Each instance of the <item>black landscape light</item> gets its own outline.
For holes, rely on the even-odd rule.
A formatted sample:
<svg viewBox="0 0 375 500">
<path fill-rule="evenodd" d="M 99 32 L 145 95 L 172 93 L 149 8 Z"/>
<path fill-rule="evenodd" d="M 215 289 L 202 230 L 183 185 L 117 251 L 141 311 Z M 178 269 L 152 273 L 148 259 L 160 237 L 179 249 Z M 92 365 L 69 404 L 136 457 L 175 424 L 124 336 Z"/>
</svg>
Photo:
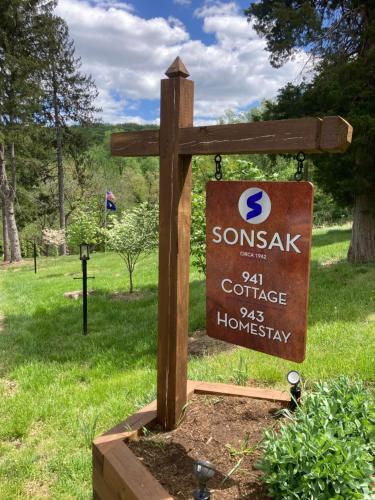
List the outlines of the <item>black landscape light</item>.
<svg viewBox="0 0 375 500">
<path fill-rule="evenodd" d="M 80 257 L 79 257 L 82 262 L 82 278 L 73 278 L 76 279 L 82 279 L 83 285 L 82 295 L 83 299 L 83 335 L 88 335 L 87 322 L 87 279 L 92 279 L 95 277 L 87 277 L 87 262 L 90 258 L 89 251 L 89 245 L 86 243 L 81 243 L 80 246 Z"/>
<path fill-rule="evenodd" d="M 88 260 L 90 259 L 89 252 L 89 246 L 87 243 L 84 243 L 80 244 L 80 260 Z"/>
<path fill-rule="evenodd" d="M 193 467 L 195 477 L 198 482 L 198 489 L 194 493 L 194 500 L 210 500 L 210 493 L 206 486 L 209 479 L 213 477 L 215 473 L 215 469 L 213 465 L 207 461 L 199 460 L 194 463 L 194 469 Z"/>
<path fill-rule="evenodd" d="M 288 382 L 292 385 L 290 386 L 292 386 L 290 390 L 291 396 L 290 408 L 293 412 L 295 410 L 299 402 L 301 395 L 301 389 L 300 385 L 301 379 L 300 373 L 294 370 L 293 370 L 288 372 L 287 377 Z"/>
</svg>

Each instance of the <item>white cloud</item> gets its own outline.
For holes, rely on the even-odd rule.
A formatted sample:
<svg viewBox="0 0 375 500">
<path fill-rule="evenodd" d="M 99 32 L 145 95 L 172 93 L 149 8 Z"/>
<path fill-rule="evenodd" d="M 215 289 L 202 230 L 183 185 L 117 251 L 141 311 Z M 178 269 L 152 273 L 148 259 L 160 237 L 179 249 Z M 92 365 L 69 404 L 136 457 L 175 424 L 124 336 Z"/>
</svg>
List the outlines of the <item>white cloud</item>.
<svg viewBox="0 0 375 500">
<path fill-rule="evenodd" d="M 240 15 L 240 10 L 238 6 L 235 2 L 224 2 L 217 0 L 206 0 L 201 7 L 195 10 L 194 13 L 197 17 L 205 18 L 214 16 L 233 15 Z"/>
<path fill-rule="evenodd" d="M 118 1 L 114 0 L 95 0 L 95 6 L 107 9 L 112 8 L 125 11 L 132 12 L 135 10 L 133 5 L 126 3 L 123 2 L 119 0 Z"/>
<path fill-rule="evenodd" d="M 279 88 L 297 77 L 303 66 L 306 57 L 302 54 L 279 69 L 272 68 L 269 63 L 264 41 L 259 38 L 235 2 L 208 1 L 193 13 L 202 21 L 204 31 L 213 35 L 216 41 L 209 46 L 198 40 L 192 40 L 182 22 L 174 17 L 145 19 L 133 13 L 131 4 L 120 4 L 126 8 L 119 8 L 116 0 L 98 0 L 94 5 L 85 0 L 59 0 L 57 13 L 67 21 L 78 53 L 82 58 L 85 71 L 93 75 L 100 93 L 99 105 L 103 108 L 102 119 L 117 123 L 130 117 L 134 111 L 129 100 L 158 99 L 160 94 L 160 80 L 176 56 L 180 55 L 196 84 L 195 113 L 197 123 L 210 123 L 223 114 L 226 109 L 237 110 L 244 107 L 249 107 L 256 101 L 274 96 Z M 142 118 L 136 115 L 132 120 L 141 123 Z"/>
<path fill-rule="evenodd" d="M 168 17 L 168 22 L 172 28 L 173 27 L 176 26 L 181 28 L 184 29 L 184 25 L 178 18 L 171 16 Z"/>
</svg>

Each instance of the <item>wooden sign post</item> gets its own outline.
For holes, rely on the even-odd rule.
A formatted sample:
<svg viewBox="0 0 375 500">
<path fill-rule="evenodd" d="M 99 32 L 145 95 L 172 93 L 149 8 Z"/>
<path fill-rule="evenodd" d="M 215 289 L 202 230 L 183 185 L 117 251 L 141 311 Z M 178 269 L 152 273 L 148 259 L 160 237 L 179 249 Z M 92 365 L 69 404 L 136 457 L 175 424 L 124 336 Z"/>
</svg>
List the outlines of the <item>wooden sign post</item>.
<svg viewBox="0 0 375 500">
<path fill-rule="evenodd" d="M 208 154 L 295 153 L 302 151 L 306 153 L 344 152 L 351 142 L 352 128 L 346 121 L 337 116 L 322 118 L 309 118 L 201 127 L 193 127 L 193 81 L 185 79 L 190 75 L 178 57 L 166 72 L 168 78 L 161 81 L 161 112 L 160 129 L 126 133 L 116 133 L 112 135 L 111 147 L 113 156 L 160 156 L 160 214 L 158 356 L 157 401 L 157 419 L 166 430 L 176 426 L 187 400 L 187 353 L 189 286 L 189 254 L 191 203 L 191 156 Z"/>
</svg>

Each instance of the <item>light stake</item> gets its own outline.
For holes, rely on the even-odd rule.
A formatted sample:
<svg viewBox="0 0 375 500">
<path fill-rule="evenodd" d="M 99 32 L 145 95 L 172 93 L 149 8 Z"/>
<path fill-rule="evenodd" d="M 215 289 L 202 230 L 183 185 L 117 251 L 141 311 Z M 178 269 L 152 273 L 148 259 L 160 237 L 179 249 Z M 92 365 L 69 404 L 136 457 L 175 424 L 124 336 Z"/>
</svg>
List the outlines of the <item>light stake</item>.
<svg viewBox="0 0 375 500">
<path fill-rule="evenodd" d="M 37 271 L 37 250 L 36 243 L 36 239 L 34 236 L 33 243 L 33 250 L 34 268 L 34 272 L 36 275 Z"/>
<path fill-rule="evenodd" d="M 288 382 L 292 385 L 290 390 L 291 396 L 290 408 L 293 412 L 295 410 L 299 402 L 301 395 L 301 389 L 300 385 L 301 377 L 298 371 L 293 370 L 288 372 L 287 377 Z"/>
<path fill-rule="evenodd" d="M 93 277 L 87 277 L 87 262 L 90 258 L 89 251 L 89 245 L 86 243 L 81 243 L 80 246 L 80 259 L 82 262 L 82 273 L 83 289 L 82 293 L 83 299 L 83 335 L 88 335 L 87 320 L 87 279 L 93 279 Z M 81 279 L 79 278 L 73 278 L 76 279 Z"/>
<path fill-rule="evenodd" d="M 213 465 L 207 461 L 199 460 L 194 463 L 194 474 L 198 482 L 198 489 L 194 493 L 194 500 L 210 500 L 210 492 L 207 488 L 206 485 L 209 479 L 213 477 L 215 473 L 215 469 Z"/>
</svg>

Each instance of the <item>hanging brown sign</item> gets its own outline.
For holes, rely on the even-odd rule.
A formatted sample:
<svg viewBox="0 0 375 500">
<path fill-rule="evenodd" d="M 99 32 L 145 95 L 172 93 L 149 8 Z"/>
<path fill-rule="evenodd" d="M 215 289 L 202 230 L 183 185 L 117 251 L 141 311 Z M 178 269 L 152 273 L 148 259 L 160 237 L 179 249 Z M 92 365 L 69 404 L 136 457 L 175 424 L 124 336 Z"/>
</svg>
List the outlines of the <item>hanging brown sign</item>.
<svg viewBox="0 0 375 500">
<path fill-rule="evenodd" d="M 305 355 L 312 219 L 313 187 L 309 182 L 282 182 L 214 181 L 207 184 L 207 204 L 206 208 L 207 228 L 207 334 L 212 337 L 296 362 L 303 362 Z"/>
</svg>

